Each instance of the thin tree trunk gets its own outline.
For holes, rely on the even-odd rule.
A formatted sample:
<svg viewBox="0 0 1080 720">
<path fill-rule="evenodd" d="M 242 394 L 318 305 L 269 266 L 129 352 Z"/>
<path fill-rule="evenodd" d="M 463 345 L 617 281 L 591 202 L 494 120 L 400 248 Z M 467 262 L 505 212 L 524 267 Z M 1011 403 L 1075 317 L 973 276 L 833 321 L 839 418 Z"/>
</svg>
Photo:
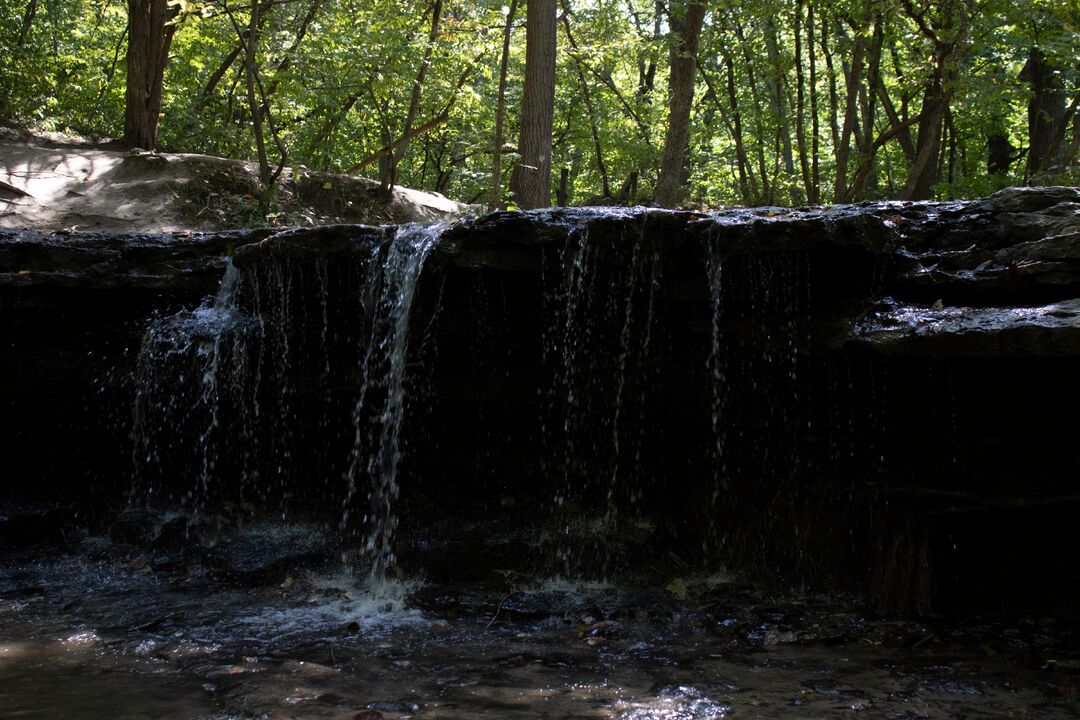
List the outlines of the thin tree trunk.
<svg viewBox="0 0 1080 720">
<path fill-rule="evenodd" d="M 20 29 L 15 48 L 19 50 L 24 46 L 38 9 L 38 0 L 30 0 L 24 13 Z"/>
<path fill-rule="evenodd" d="M 815 37 L 814 0 L 810 0 L 807 7 L 807 43 L 809 71 L 811 124 L 812 130 L 811 153 L 811 180 L 808 186 L 808 202 L 815 205 L 820 203 L 820 171 L 819 160 L 820 134 L 818 100 Z"/>
<path fill-rule="evenodd" d="M 598 125 L 598 119 L 591 96 L 590 89 L 583 72 L 581 59 L 578 55 L 574 55 L 575 69 L 582 91 L 582 96 L 589 118 L 589 123 L 599 174 L 600 172 L 602 187 L 600 196 L 607 199 L 611 196 L 609 179 L 607 170 L 604 160 Z M 569 8 L 564 3 L 564 9 L 562 17 L 564 27 L 568 40 L 572 42 Z M 560 187 L 565 190 L 564 185 L 568 171 L 564 169 Z M 565 198 L 557 204 L 565 205 Z"/>
<path fill-rule="evenodd" d="M 886 131 L 880 134 L 870 145 L 854 175 L 853 179 L 844 196 L 835 199 L 836 203 L 851 202 L 853 198 L 862 193 L 864 184 L 872 172 L 877 151 L 887 142 L 897 137 L 902 133 L 908 130 L 910 126 L 922 120 L 924 114 L 920 113 L 902 121 L 899 125 L 891 127 Z"/>
<path fill-rule="evenodd" d="M 408 140 L 411 136 L 412 126 L 418 113 L 422 89 L 427 74 L 431 64 L 431 60 L 438 35 L 442 12 L 442 0 L 434 0 L 432 8 L 432 21 L 427 43 L 421 63 L 414 81 L 410 98 L 410 103 L 400 136 L 407 139 L 397 147 L 391 154 L 385 170 L 382 174 L 381 185 L 383 192 L 390 192 L 396 183 L 396 173 L 398 164 L 403 157 L 408 147 Z"/>
<path fill-rule="evenodd" d="M 248 26 L 246 30 L 237 22 L 233 9 L 223 0 L 223 9 L 234 29 L 245 56 L 244 73 L 247 101 L 260 169 L 260 178 L 264 194 L 268 194 L 287 163 L 288 154 L 275 124 L 273 116 L 269 111 L 268 97 L 257 68 L 256 58 L 261 24 L 261 7 L 257 4 L 251 5 Z M 266 150 L 265 128 L 269 129 L 272 138 L 278 151 L 279 159 L 276 168 L 271 168 Z"/>
<path fill-rule="evenodd" d="M 652 144 L 650 136 L 651 129 L 639 113 L 621 92 L 609 73 L 602 72 L 589 65 L 582 56 L 580 49 L 569 27 L 567 27 L 566 32 L 570 50 L 568 54 L 583 68 L 588 70 L 591 74 L 615 96 L 625 116 L 633 122 L 642 141 L 651 148 Z M 568 9 L 564 7 L 564 12 Z"/>
<path fill-rule="evenodd" d="M 728 99 L 731 106 L 735 136 L 737 156 L 740 168 L 740 178 L 745 174 L 749 186 L 743 189 L 756 202 L 761 196 L 746 149 L 742 125 L 741 114 L 738 101 L 734 65 L 731 57 L 726 55 L 725 60 L 726 67 Z M 761 180 L 766 183 L 765 178 Z"/>
<path fill-rule="evenodd" d="M 262 104 L 258 102 L 256 90 L 256 52 L 258 39 L 259 17 L 259 3 L 253 3 L 249 19 L 248 34 L 246 39 L 245 64 L 245 76 L 248 105 L 252 124 L 258 159 L 260 180 L 264 188 L 269 186 L 271 173 L 265 143 L 265 138 L 262 119 Z"/>
<path fill-rule="evenodd" d="M 864 66 L 865 43 L 863 34 L 857 28 L 852 50 L 850 66 L 845 73 L 846 97 L 843 127 L 839 143 L 836 147 L 836 174 L 834 180 L 834 197 L 838 198 L 847 196 L 847 177 L 851 138 L 856 132 L 859 88 L 862 81 Z"/>
<path fill-rule="evenodd" d="M 796 0 L 795 4 L 794 27 L 796 86 L 796 139 L 799 158 L 799 163 L 805 195 L 809 204 L 816 204 L 816 199 L 814 191 L 808 154 L 805 127 L 805 87 L 806 79 L 803 65 L 802 40 L 802 0 Z"/>
<path fill-rule="evenodd" d="M 766 47 L 770 71 L 768 77 L 776 120 L 776 143 L 779 154 L 782 159 L 786 177 L 785 182 L 789 189 L 788 196 L 792 204 L 799 204 L 799 193 L 794 182 L 795 170 L 789 118 L 789 104 L 785 90 L 786 74 L 783 68 L 775 21 L 771 18 L 767 18 L 765 31 Z M 801 118 L 798 125 L 801 133 Z M 796 60 L 797 66 L 800 61 Z"/>
<path fill-rule="evenodd" d="M 482 51 L 462 72 L 455 85 L 453 94 L 438 114 L 423 124 L 411 129 L 408 135 L 403 135 L 395 139 L 389 136 L 389 119 L 372 94 L 372 103 L 380 113 L 380 118 L 383 123 L 384 135 L 384 146 L 347 170 L 346 174 L 353 174 L 358 172 L 374 162 L 387 159 L 391 154 L 399 152 L 401 148 L 416 138 L 430 131 L 448 120 L 457 98 L 457 94 L 466 83 L 486 54 Z M 380 168 L 380 174 L 386 174 L 386 167 Z"/>
<path fill-rule="evenodd" d="M 669 114 L 659 178 L 655 194 L 655 200 L 661 207 L 676 207 L 683 198 L 687 176 L 687 166 L 689 143 L 689 124 L 695 87 L 697 50 L 705 14 L 705 5 L 701 2 L 690 2 L 681 16 L 669 15 L 669 23 L 677 39 L 671 49 L 670 91 Z"/>
<path fill-rule="evenodd" d="M 549 206 L 551 197 L 552 139 L 556 60 L 556 0 L 529 0 L 527 7 L 526 64 L 521 115 L 519 148 L 520 158 L 512 173 L 511 190 L 519 207 L 529 209 Z"/>
<path fill-rule="evenodd" d="M 926 91 L 923 103 L 922 119 L 919 124 L 916 157 L 909 170 L 908 180 L 899 198 L 903 200 L 918 200 L 929 199 L 932 193 L 932 189 L 938 178 L 937 169 L 938 156 L 941 146 L 941 135 L 942 125 L 948 106 L 948 98 L 944 92 L 940 78 L 935 78 Z"/>
<path fill-rule="evenodd" d="M 829 118 L 832 146 L 835 152 L 840 144 L 840 133 L 838 121 L 838 110 L 839 106 L 835 67 L 828 43 L 828 19 L 822 15 L 821 22 L 821 47 L 823 56 L 825 60 L 829 89 Z M 833 202 L 838 202 L 834 191 Z"/>
<path fill-rule="evenodd" d="M 754 56 L 751 52 L 741 24 L 732 16 L 728 16 L 727 20 L 738 41 L 743 58 L 746 75 L 746 84 L 750 91 L 754 126 L 754 130 L 751 134 L 756 138 L 755 151 L 760 182 L 760 193 L 757 198 L 760 203 L 771 204 L 775 203 L 774 186 L 769 175 L 765 152 L 765 125 L 762 108 L 763 103 L 756 79 Z"/>
<path fill-rule="evenodd" d="M 877 93 L 886 116 L 891 126 L 896 127 L 903 125 L 904 118 L 899 115 L 883 81 L 879 75 L 877 86 Z M 913 162 L 916 154 L 915 145 L 907 125 L 897 136 L 897 139 L 908 163 Z"/>
<path fill-rule="evenodd" d="M 496 209 L 503 209 L 505 205 L 502 198 L 502 147 L 504 143 L 504 123 L 506 111 L 506 92 L 509 60 L 514 18 L 517 10 L 518 0 L 511 0 L 503 32 L 503 43 L 500 61 L 499 78 L 492 157 L 490 206 Z"/>
<path fill-rule="evenodd" d="M 974 11 L 974 3 L 970 0 L 964 4 L 943 4 L 942 10 L 945 14 L 934 23 L 928 18 L 928 9 L 915 7 L 910 0 L 901 0 L 905 11 L 923 35 L 933 43 L 932 74 L 925 87 L 916 147 L 916 158 L 910 169 L 907 182 L 899 198 L 905 200 L 929 199 L 939 176 L 939 154 L 941 150 L 944 119 L 950 110 L 949 104 L 959 77 L 960 58 L 955 56 L 962 53 Z M 947 30 L 950 37 L 944 37 Z"/>
<path fill-rule="evenodd" d="M 280 83 L 282 74 L 292 66 L 292 54 L 304 39 L 321 6 L 322 0 L 312 0 L 312 3 L 302 19 L 287 53 L 279 59 L 275 68 L 273 77 L 266 91 L 266 101 L 269 102 L 269 97 L 275 94 Z"/>
<path fill-rule="evenodd" d="M 1076 155 L 1077 144 L 1080 139 L 1080 117 L 1077 113 L 1078 105 L 1080 105 L 1080 95 L 1076 95 L 1070 103 L 1063 117 L 1060 130 L 1056 137 L 1049 153 L 1055 157 L 1060 157 L 1057 171 L 1052 174 L 1050 184 L 1056 184 L 1059 179 L 1065 176 Z M 1066 139 L 1067 131 L 1070 125 L 1073 129 L 1074 137 L 1067 149 L 1062 153 L 1061 148 Z"/>
<path fill-rule="evenodd" d="M 726 126 L 735 144 L 740 195 L 744 204 L 751 205 L 756 194 L 756 185 L 747 159 L 744 140 L 742 133 L 742 125 L 735 86 L 734 71 L 730 56 L 722 52 L 726 70 L 726 92 L 730 108 L 730 113 L 725 110 L 704 63 L 699 60 L 699 69 L 709 91 L 709 95 L 717 105 Z"/>
<path fill-rule="evenodd" d="M 884 29 L 882 17 L 879 15 L 874 18 L 874 26 L 866 60 L 868 65 L 866 82 L 860 86 L 861 132 L 856 141 L 860 156 L 865 157 L 873 141 L 876 122 L 877 95 L 874 90 L 880 83 L 880 63 L 884 42 Z M 877 178 L 876 172 L 872 170 L 864 185 L 857 194 L 853 195 L 853 199 L 860 200 L 876 196 Z"/>
<path fill-rule="evenodd" d="M 376 77 L 374 74 L 369 76 L 360 88 L 345 99 L 341 106 L 325 121 L 320 129 L 312 138 L 308 144 L 304 156 L 312 159 L 318 146 L 331 135 L 347 114 L 370 88 Z"/>
<path fill-rule="evenodd" d="M 639 102 L 645 104 L 650 103 L 655 83 L 655 76 L 657 68 L 657 60 L 654 47 L 661 37 L 663 16 L 665 6 L 663 0 L 656 0 L 654 7 L 653 22 L 651 28 L 651 36 L 646 35 L 637 19 L 637 13 L 632 13 L 639 35 L 643 41 L 651 41 L 647 56 L 641 56 L 638 60 L 638 84 L 637 93 Z"/>
<path fill-rule="evenodd" d="M 449 119 L 450 108 L 446 108 L 440 113 L 419 126 L 410 129 L 409 135 L 402 135 L 392 140 L 384 136 L 386 145 L 365 157 L 346 172 L 350 174 L 356 173 L 377 161 L 387 158 L 415 139 L 444 123 Z M 383 172 L 388 171 L 384 168 Z"/>
<path fill-rule="evenodd" d="M 575 67 L 581 88 L 582 96 L 589 118 L 589 123 L 597 165 L 601 178 L 602 187 L 601 196 L 607 199 L 611 194 L 608 173 L 605 165 L 597 121 L 597 115 L 591 97 L 589 87 L 579 63 Z M 568 23 L 568 16 L 564 14 L 562 19 Z"/>
<path fill-rule="evenodd" d="M 1080 115 L 1074 115 L 1073 122 L 1073 136 L 1072 140 L 1062 156 L 1062 160 L 1059 166 L 1059 171 L 1052 177 L 1052 184 L 1057 184 L 1063 181 L 1068 176 L 1070 169 L 1076 161 L 1078 154 L 1080 154 Z"/>
</svg>

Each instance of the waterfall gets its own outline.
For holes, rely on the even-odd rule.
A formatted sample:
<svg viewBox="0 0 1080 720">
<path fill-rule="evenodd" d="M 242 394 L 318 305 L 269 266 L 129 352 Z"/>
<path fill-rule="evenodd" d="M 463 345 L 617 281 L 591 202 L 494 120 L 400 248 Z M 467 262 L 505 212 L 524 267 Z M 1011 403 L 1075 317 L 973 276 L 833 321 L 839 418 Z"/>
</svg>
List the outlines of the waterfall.
<svg viewBox="0 0 1080 720">
<path fill-rule="evenodd" d="M 543 423 L 546 445 L 562 449 L 550 462 L 550 470 L 562 478 L 553 500 L 558 511 L 572 498 L 583 500 L 589 509 L 585 517 L 575 519 L 566 509 L 557 544 L 556 563 L 567 576 L 585 571 L 607 576 L 613 559 L 615 535 L 627 510 L 633 510 L 640 494 L 636 476 L 644 437 L 645 396 L 649 385 L 647 363 L 651 349 L 654 307 L 661 274 L 660 243 L 647 235 L 648 216 L 619 211 L 601 211 L 568 224 L 568 236 L 560 257 L 561 278 L 547 303 L 550 324 L 544 344 L 546 358 L 553 367 L 554 379 L 542 398 L 548 415 Z M 585 568 L 571 556 L 587 546 L 595 544 L 597 567 Z M 592 235 L 593 224 L 613 220 L 620 224 L 618 233 L 600 232 Z"/>
<path fill-rule="evenodd" d="M 236 336 L 250 330 L 250 320 L 240 310 L 237 299 L 241 273 L 229 259 L 216 295 L 193 310 L 153 320 L 146 330 L 137 360 L 131 437 L 134 479 L 132 500 L 154 501 L 160 489 L 155 474 L 176 463 L 197 478 L 185 491 L 168 499 L 179 502 L 197 514 L 206 501 L 215 472 L 224 386 L 222 366 Z M 185 446 L 192 437 L 177 431 L 181 428 L 195 428 L 194 446 Z"/>
<path fill-rule="evenodd" d="M 808 395 L 810 368 L 803 368 L 811 343 L 811 270 L 806 252 L 794 245 L 762 251 L 757 228 L 751 225 L 731 226 L 731 217 L 716 217 L 708 231 L 702 235 L 705 273 L 711 306 L 711 343 L 707 359 L 712 443 L 706 449 L 714 471 L 703 479 L 706 505 L 703 550 L 708 556 L 729 542 L 728 519 L 751 514 L 764 529 L 760 539 L 748 541 L 764 547 L 765 539 L 788 535 L 797 555 L 802 553 L 798 512 L 808 500 L 803 496 L 809 475 L 806 459 L 813 456 L 811 399 Z"/>
<path fill-rule="evenodd" d="M 394 534 L 398 522 L 395 505 L 399 490 L 397 471 L 401 457 L 400 436 L 405 406 L 405 376 L 412 306 L 422 269 L 445 226 L 438 225 L 407 225 L 398 230 L 381 263 L 372 257 L 364 289 L 368 294 L 370 330 L 360 365 L 363 381 L 354 411 L 355 436 L 345 477 L 347 485 L 342 521 L 343 529 L 347 527 L 351 500 L 362 477 L 369 477 L 369 514 L 364 518 L 369 528 L 363 549 L 371 559 L 371 575 L 376 578 L 395 565 Z"/>
<path fill-rule="evenodd" d="M 138 358 L 131 439 L 136 481 L 131 495 L 138 502 L 163 503 L 189 511 L 195 521 L 211 497 L 228 497 L 230 506 L 246 505 L 245 494 L 252 492 L 264 505 L 277 499 L 282 516 L 295 493 L 335 493 L 342 505 L 341 530 L 362 533 L 361 550 L 371 559 L 373 575 L 381 575 L 395 564 L 394 540 L 401 434 L 406 408 L 409 323 L 422 269 L 445 225 L 411 225 L 398 228 L 389 242 L 384 231 L 360 230 L 330 266 L 326 247 L 289 245 L 287 233 L 246 249 L 243 261 L 228 259 L 217 294 L 194 309 L 151 321 Z M 366 496 L 367 510 L 352 518 L 354 499 Z M 341 391 L 352 393 L 347 412 L 342 406 Z"/>
</svg>

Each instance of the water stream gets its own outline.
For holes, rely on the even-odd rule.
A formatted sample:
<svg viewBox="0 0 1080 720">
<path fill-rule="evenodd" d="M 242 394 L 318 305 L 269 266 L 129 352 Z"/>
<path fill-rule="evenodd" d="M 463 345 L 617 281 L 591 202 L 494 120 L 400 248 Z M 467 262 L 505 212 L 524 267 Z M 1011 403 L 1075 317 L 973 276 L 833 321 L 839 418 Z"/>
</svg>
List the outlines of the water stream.
<svg viewBox="0 0 1080 720">
<path fill-rule="evenodd" d="M 394 534 L 398 522 L 395 505 L 399 492 L 397 472 L 401 456 L 400 437 L 405 408 L 405 379 L 409 342 L 409 327 L 413 302 L 423 266 L 444 227 L 440 225 L 413 225 L 398 229 L 382 263 L 372 262 L 367 288 L 379 288 L 370 301 L 371 334 L 367 341 L 361 365 L 363 380 L 354 413 L 356 431 L 346 477 L 348 489 L 345 500 L 342 527 L 347 527 L 350 502 L 362 477 L 372 478 L 369 492 L 370 514 L 363 519 L 370 527 L 363 548 L 371 560 L 371 576 L 378 578 L 395 565 Z M 365 427 L 364 419 L 369 413 L 368 404 L 376 388 L 380 389 L 381 403 L 375 410 L 373 427 Z"/>
<path fill-rule="evenodd" d="M 401 586 L 397 595 L 370 596 L 365 580 L 333 566 L 315 570 L 284 567 L 256 581 L 223 584 L 211 566 L 191 555 L 173 565 L 107 538 L 88 536 L 72 548 L 9 555 L 0 566 L 0 713 L 6 718 L 149 718 L 199 720 L 275 718 L 384 719 L 395 718 L 607 718 L 623 720 L 715 720 L 719 718 L 872 718 L 947 720 L 964 717 L 1074 718 L 1080 708 L 1073 680 L 1080 666 L 1074 630 L 1030 618 L 1013 624 L 923 622 L 877 615 L 848 600 L 756 591 L 725 578 L 687 577 L 688 597 L 682 601 L 659 588 L 539 581 L 503 586 Z M 290 539 L 254 531 L 253 541 L 265 549 Z"/>
</svg>

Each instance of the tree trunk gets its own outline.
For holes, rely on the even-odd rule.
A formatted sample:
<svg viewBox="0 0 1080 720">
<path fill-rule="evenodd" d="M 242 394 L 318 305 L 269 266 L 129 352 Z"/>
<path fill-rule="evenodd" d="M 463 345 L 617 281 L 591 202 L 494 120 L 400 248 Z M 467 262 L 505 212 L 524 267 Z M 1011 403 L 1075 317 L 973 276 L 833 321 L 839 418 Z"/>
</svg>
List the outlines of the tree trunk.
<svg viewBox="0 0 1080 720">
<path fill-rule="evenodd" d="M 800 169 L 804 192 L 808 203 L 812 205 L 817 203 L 816 195 L 814 190 L 808 153 L 805 127 L 806 81 L 803 63 L 802 32 L 802 0 L 795 0 L 794 28 L 796 83 L 796 138 Z"/>
<path fill-rule="evenodd" d="M 858 101 L 858 94 L 863 75 L 865 46 L 864 33 L 857 29 L 851 56 L 851 63 L 845 74 L 846 96 L 844 119 L 840 140 L 835 150 L 836 156 L 836 174 L 834 180 L 834 198 L 838 199 L 847 196 L 848 180 L 847 174 L 852 136 L 856 133 Z"/>
<path fill-rule="evenodd" d="M 994 127 L 995 129 L 988 134 L 986 139 L 987 155 L 987 172 L 990 176 L 1008 172 L 1009 168 L 1016 158 L 1015 154 L 1016 148 L 1011 144 L 1008 133 L 1004 128 L 1005 118 L 995 118 Z"/>
<path fill-rule="evenodd" d="M 832 146 L 835 152 L 840 143 L 840 134 L 838 120 L 838 108 L 839 104 L 835 68 L 828 42 L 828 23 L 826 17 L 822 15 L 821 22 L 821 49 L 826 65 L 826 72 L 828 80 L 829 98 L 829 123 Z M 837 202 L 835 196 L 832 201 Z"/>
<path fill-rule="evenodd" d="M 610 199 L 611 195 L 609 177 L 604 159 L 598 124 L 598 118 L 592 98 L 589 85 L 584 74 L 581 57 L 574 55 L 575 69 L 581 89 L 583 102 L 589 117 L 589 122 L 598 171 L 601 178 L 601 197 Z M 572 39 L 569 13 L 564 5 L 563 23 L 568 39 Z M 560 202 L 559 205 L 565 204 Z"/>
<path fill-rule="evenodd" d="M 880 83 L 880 66 L 884 40 L 884 20 L 879 14 L 874 20 L 874 27 L 867 59 L 868 64 L 866 81 L 860 88 L 860 100 L 862 115 L 862 132 L 857 145 L 861 157 L 868 155 L 873 142 L 876 122 L 877 94 L 875 89 Z M 865 185 L 852 197 L 856 200 L 877 199 L 877 170 L 872 165 L 870 175 L 866 178 Z"/>
<path fill-rule="evenodd" d="M 24 13 L 18 37 L 15 48 L 17 50 L 21 50 L 25 43 L 34 20 L 38 9 L 38 0 L 30 0 Z"/>
<path fill-rule="evenodd" d="M 905 117 L 898 114 L 895 106 L 880 76 L 878 76 L 877 94 L 891 127 L 895 128 L 903 125 Z M 896 136 L 908 163 L 913 163 L 916 153 L 914 142 L 909 131 L 903 130 Z"/>
<path fill-rule="evenodd" d="M 1062 184 L 1068 175 L 1070 167 L 1076 162 L 1077 157 L 1080 152 L 1080 113 L 1073 116 L 1072 127 L 1073 136 L 1069 145 L 1062 155 L 1062 159 L 1059 167 L 1059 171 L 1054 175 L 1049 184 Z"/>
<path fill-rule="evenodd" d="M 683 198 L 688 175 L 689 124 L 696 79 L 696 60 L 701 30 L 705 14 L 705 5 L 701 2 L 690 2 L 680 16 L 671 13 L 668 21 L 676 38 L 671 50 L 669 115 L 659 179 L 655 193 L 655 200 L 661 207 L 676 207 Z"/>
<path fill-rule="evenodd" d="M 168 21 L 175 17 L 179 6 L 170 6 L 166 0 L 128 0 L 128 34 L 126 100 L 124 141 L 127 146 L 134 148 L 155 149 L 162 94 L 164 72 L 172 39 L 176 26 Z"/>
<path fill-rule="evenodd" d="M 763 112 L 763 103 L 755 75 L 755 56 L 748 42 L 742 26 L 734 16 L 728 16 L 728 23 L 738 41 L 743 58 L 743 64 L 746 74 L 746 84 L 749 89 L 754 126 L 751 136 L 756 139 L 755 151 L 760 181 L 760 190 L 758 201 L 764 204 L 775 204 L 775 185 L 770 178 L 766 161 L 765 146 L 766 130 Z"/>
<path fill-rule="evenodd" d="M 776 24 L 774 18 L 767 18 L 765 27 L 767 56 L 769 64 L 768 82 L 775 116 L 777 120 L 776 129 L 776 148 L 782 158 L 784 170 L 786 175 L 784 184 L 788 186 L 788 198 L 793 205 L 799 204 L 799 195 L 795 178 L 795 170 L 789 118 L 789 103 L 785 89 L 786 79 L 786 72 L 781 54 Z M 800 118 L 798 125 L 802 127 Z M 797 65 L 801 62 L 796 58 Z"/>
<path fill-rule="evenodd" d="M 245 73 L 247 96 L 259 164 L 259 174 L 262 185 L 265 189 L 270 184 L 271 170 L 266 149 L 263 122 L 262 104 L 258 102 L 256 87 L 256 53 L 258 41 L 259 15 L 259 3 L 253 3 L 250 16 L 245 48 Z"/>
<path fill-rule="evenodd" d="M 640 57 L 638 61 L 638 102 L 645 104 L 650 103 L 654 87 L 657 64 L 655 45 L 661 37 L 664 8 L 663 0 L 657 0 L 654 4 L 654 12 L 651 39 L 653 45 L 648 48 L 647 56 Z"/>
<path fill-rule="evenodd" d="M 752 204 L 757 192 L 751 168 L 749 168 L 742 131 L 741 117 L 735 88 L 734 71 L 730 55 L 721 50 L 723 61 L 727 71 L 726 96 L 730 107 L 725 109 L 720 93 L 711 79 L 705 63 L 698 61 L 699 70 L 708 89 L 707 96 L 715 102 L 730 136 L 735 144 L 739 192 L 743 203 L 747 205 Z"/>
<path fill-rule="evenodd" d="M 503 209 L 505 205 L 502 198 L 502 176 L 501 172 L 502 154 L 502 148 L 504 141 L 504 126 L 507 82 L 509 58 L 513 27 L 513 23 L 517 8 L 518 0 L 511 0 L 504 26 L 502 52 L 500 61 L 499 78 L 492 157 L 491 186 L 490 206 L 495 209 Z"/>
<path fill-rule="evenodd" d="M 526 63 L 521 116 L 519 149 L 520 157 L 512 173 L 510 186 L 517 205 L 525 210 L 550 206 L 551 197 L 552 139 L 556 61 L 556 0 L 529 0 L 527 8 Z"/>
<path fill-rule="evenodd" d="M 921 10 L 914 7 L 911 0 L 901 0 L 906 13 L 916 24 L 921 33 L 933 43 L 932 74 L 926 85 L 918 129 L 915 159 L 910 168 L 906 185 L 899 198 L 903 200 L 925 200 L 932 196 L 933 187 L 939 177 L 940 166 L 939 162 L 945 118 L 949 113 L 949 103 L 958 81 L 962 57 L 957 57 L 963 50 L 974 11 L 973 3 L 941 5 L 944 12 L 934 23 L 928 19 L 926 9 Z"/>
<path fill-rule="evenodd" d="M 1059 162 L 1061 144 L 1058 140 L 1066 125 L 1066 96 L 1061 70 L 1046 58 L 1038 47 L 1030 49 L 1028 60 L 1021 72 L 1019 80 L 1028 82 L 1032 93 L 1028 108 L 1028 137 L 1027 178 L 1029 183 L 1038 183 L 1044 181 Z"/>
<path fill-rule="evenodd" d="M 807 15 L 807 33 L 809 76 L 810 109 L 812 130 L 811 151 L 811 179 L 808 189 L 808 202 L 815 205 L 820 203 L 820 163 L 819 159 L 820 135 L 818 104 L 817 76 L 815 38 L 814 0 L 808 2 Z"/>
<path fill-rule="evenodd" d="M 390 193 L 396 183 L 396 173 L 398 164 L 404 156 L 411 138 L 412 127 L 418 113 L 422 89 L 426 76 L 431 64 L 431 60 L 438 35 L 442 12 L 442 0 L 434 0 L 432 7 L 432 20 L 428 40 L 420 66 L 412 88 L 409 106 L 400 136 L 404 141 L 388 156 L 388 160 L 381 175 L 381 187 L 384 193 Z"/>
<path fill-rule="evenodd" d="M 933 187 L 938 179 L 938 156 L 940 152 L 943 124 L 949 100 L 944 94 L 940 79 L 936 79 L 926 91 L 923 103 L 922 119 L 919 123 L 915 159 L 910 168 L 906 185 L 899 199 L 906 200 L 924 200 L 931 198 Z"/>
</svg>

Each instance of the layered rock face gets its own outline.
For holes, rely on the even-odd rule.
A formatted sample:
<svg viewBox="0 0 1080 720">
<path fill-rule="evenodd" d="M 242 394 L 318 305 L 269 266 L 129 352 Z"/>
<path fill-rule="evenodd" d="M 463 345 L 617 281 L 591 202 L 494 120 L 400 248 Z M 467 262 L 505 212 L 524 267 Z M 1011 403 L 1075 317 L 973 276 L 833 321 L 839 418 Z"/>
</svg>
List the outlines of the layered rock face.
<svg viewBox="0 0 1080 720">
<path fill-rule="evenodd" d="M 259 508 L 320 515 L 345 547 L 355 547 L 383 572 L 397 566 L 435 576 L 510 568 L 588 576 L 656 577 L 723 565 L 757 576 L 862 592 L 885 606 L 1027 610 L 1075 601 L 1080 579 L 1069 552 L 1079 547 L 1076 424 L 1068 411 L 1080 398 L 1080 191 L 1068 188 L 1009 190 L 979 202 L 863 205 L 796 211 L 770 208 L 707 214 L 618 209 L 498 213 L 435 228 L 352 226 L 171 236 L 46 236 L 27 231 L 0 236 L 0 312 L 5 494 L 10 501 L 69 499 L 78 510 L 120 508 L 126 497 L 205 515 Z"/>
</svg>

